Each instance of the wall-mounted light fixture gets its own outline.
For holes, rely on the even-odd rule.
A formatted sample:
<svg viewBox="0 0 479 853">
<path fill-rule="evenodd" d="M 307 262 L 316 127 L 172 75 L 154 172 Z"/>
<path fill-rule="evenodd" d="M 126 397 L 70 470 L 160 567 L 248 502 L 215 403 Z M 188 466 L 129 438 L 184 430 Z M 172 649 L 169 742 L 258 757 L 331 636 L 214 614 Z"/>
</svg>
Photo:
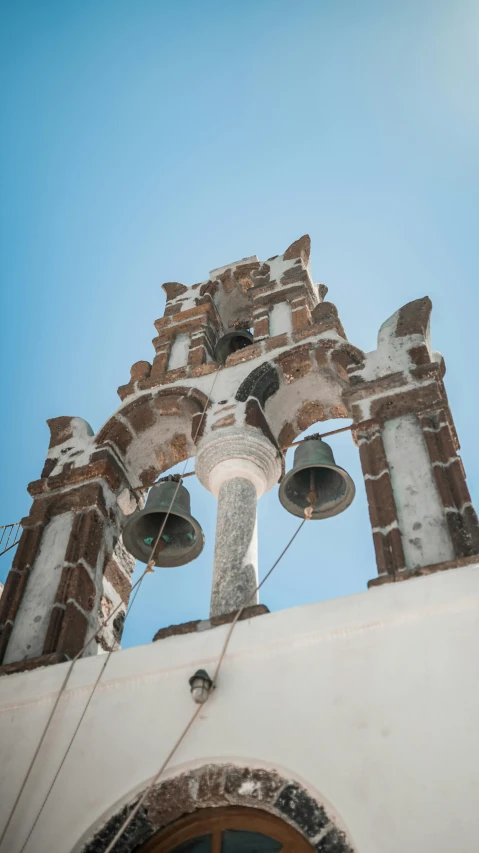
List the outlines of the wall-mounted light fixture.
<svg viewBox="0 0 479 853">
<path fill-rule="evenodd" d="M 213 683 L 207 672 L 200 668 L 189 680 L 190 688 L 192 697 L 195 703 L 200 704 L 204 704 L 207 700 L 212 687 Z"/>
</svg>

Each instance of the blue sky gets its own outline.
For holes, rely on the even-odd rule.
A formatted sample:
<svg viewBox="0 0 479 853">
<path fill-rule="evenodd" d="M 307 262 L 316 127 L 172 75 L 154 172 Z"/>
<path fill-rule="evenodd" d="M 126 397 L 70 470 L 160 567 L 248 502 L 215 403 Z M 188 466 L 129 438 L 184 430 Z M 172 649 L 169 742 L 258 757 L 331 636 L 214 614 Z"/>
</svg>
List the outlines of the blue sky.
<svg viewBox="0 0 479 853">
<path fill-rule="evenodd" d="M 406 301 L 428 294 L 433 299 L 433 346 L 445 354 L 446 382 L 473 499 L 479 499 L 479 464 L 477 450 L 477 337 L 479 81 L 479 7 L 471 0 L 420 0 L 386 3 L 373 0 L 248 0 L 228 2 L 212 0 L 80 0 L 4 0 L 0 5 L 0 56 L 3 130 L 0 141 L 1 211 L 2 482 L 0 524 L 18 520 L 30 510 L 26 484 L 40 475 L 48 443 L 47 417 L 81 415 L 97 430 L 119 404 L 115 389 L 128 380 L 131 363 L 152 357 L 153 321 L 163 313 L 162 281 L 177 280 L 190 284 L 206 279 L 209 270 L 252 253 L 264 258 L 280 253 L 303 232 L 311 233 L 313 279 L 326 283 L 351 341 L 367 351 L 375 348 L 379 325 Z M 341 517 L 308 525 L 261 593 L 272 610 L 360 591 L 376 572 L 357 452 L 347 434 L 331 441 L 337 459 L 357 481 L 357 500 Z M 208 615 L 216 506 L 213 498 L 190 477 L 193 511 L 206 531 L 207 546 L 201 557 L 189 566 L 148 576 L 127 622 L 124 645 L 147 642 L 160 626 Z M 275 490 L 259 501 L 260 571 L 265 574 L 297 523 L 280 507 Z M 0 580 L 9 570 L 8 556 L 0 559 Z"/>
</svg>

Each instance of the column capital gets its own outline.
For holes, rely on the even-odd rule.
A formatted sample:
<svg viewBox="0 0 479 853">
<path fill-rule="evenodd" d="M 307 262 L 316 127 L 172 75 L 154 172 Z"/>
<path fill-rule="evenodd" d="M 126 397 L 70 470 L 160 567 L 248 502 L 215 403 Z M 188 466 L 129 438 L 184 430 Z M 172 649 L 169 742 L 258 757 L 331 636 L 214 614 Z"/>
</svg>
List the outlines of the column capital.
<svg viewBox="0 0 479 853">
<path fill-rule="evenodd" d="M 276 447 L 265 437 L 253 428 L 224 428 L 217 434 L 211 433 L 202 439 L 198 447 L 196 462 L 196 474 L 201 483 L 217 497 L 222 484 L 226 481 L 238 477 L 249 480 L 255 487 L 258 498 L 278 482 L 282 469 L 280 453 Z"/>
</svg>

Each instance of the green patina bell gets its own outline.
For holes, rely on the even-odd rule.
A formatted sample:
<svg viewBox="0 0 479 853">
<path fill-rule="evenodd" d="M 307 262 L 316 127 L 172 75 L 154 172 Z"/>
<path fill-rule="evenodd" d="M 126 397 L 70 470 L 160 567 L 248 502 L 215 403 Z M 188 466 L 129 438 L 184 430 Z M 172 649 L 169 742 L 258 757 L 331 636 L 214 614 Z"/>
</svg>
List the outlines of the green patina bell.
<svg viewBox="0 0 479 853">
<path fill-rule="evenodd" d="M 349 474 L 343 469 L 336 465 L 330 445 L 318 438 L 306 439 L 299 444 L 295 452 L 293 467 L 281 482 L 279 493 L 281 504 L 293 515 L 318 520 L 339 514 L 349 506 L 355 496 L 355 486 Z"/>
<path fill-rule="evenodd" d="M 221 337 L 218 341 L 215 348 L 215 358 L 218 363 L 224 364 L 229 355 L 252 344 L 254 339 L 249 331 L 242 329 L 235 329 Z"/>
<path fill-rule="evenodd" d="M 123 530 L 123 541 L 126 548 L 137 560 L 146 563 L 150 560 L 151 551 L 171 503 L 171 508 L 155 553 L 155 565 L 159 567 L 173 567 L 185 564 L 199 557 L 204 545 L 204 536 L 200 524 L 190 515 L 190 495 L 185 487 L 174 480 L 167 480 L 153 486 L 150 490 L 144 509 L 136 512 L 129 518 Z"/>
</svg>

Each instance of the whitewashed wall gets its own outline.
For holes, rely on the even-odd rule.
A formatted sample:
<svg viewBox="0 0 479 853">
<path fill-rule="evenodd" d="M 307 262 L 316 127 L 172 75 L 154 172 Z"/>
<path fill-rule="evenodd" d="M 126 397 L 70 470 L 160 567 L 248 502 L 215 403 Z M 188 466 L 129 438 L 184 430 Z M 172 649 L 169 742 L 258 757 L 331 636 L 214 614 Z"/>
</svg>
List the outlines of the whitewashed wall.
<svg viewBox="0 0 479 853">
<path fill-rule="evenodd" d="M 259 617 L 236 626 L 216 691 L 177 754 L 168 774 L 216 761 L 271 768 L 297 779 L 319 800 L 327 804 L 340 825 L 346 829 L 358 853 L 477 853 L 479 833 L 479 682 L 477 676 L 479 565 L 378 588 L 357 595 Z M 150 780 L 193 711 L 187 679 L 200 666 L 212 672 L 229 626 L 173 638 L 113 654 L 57 784 L 25 853 L 69 853 L 80 849 L 93 830 Z M 0 680 L 0 827 L 5 820 L 66 671 L 66 664 Z M 18 853 L 105 659 L 101 656 L 80 661 L 57 712 L 56 720 L 0 853 Z"/>
</svg>

